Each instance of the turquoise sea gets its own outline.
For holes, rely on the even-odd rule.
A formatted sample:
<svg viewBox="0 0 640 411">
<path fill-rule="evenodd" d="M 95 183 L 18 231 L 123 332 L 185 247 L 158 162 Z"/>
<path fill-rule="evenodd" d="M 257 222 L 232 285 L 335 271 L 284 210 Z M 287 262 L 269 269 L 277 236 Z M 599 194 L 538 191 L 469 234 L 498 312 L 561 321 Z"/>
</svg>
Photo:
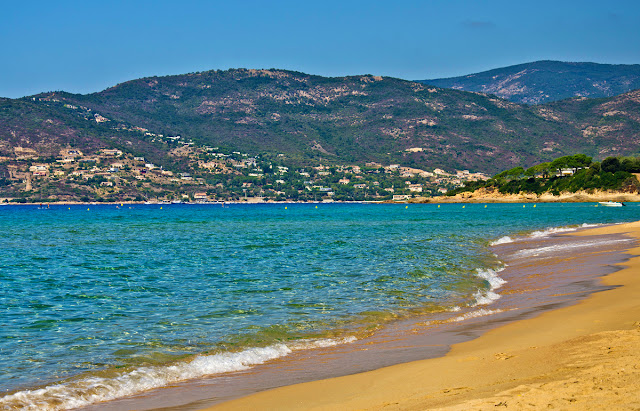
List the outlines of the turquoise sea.
<svg viewBox="0 0 640 411">
<path fill-rule="evenodd" d="M 379 205 L 375 204 L 157 205 L 102 205 L 0 206 L 0 379 L 0 409 L 67 409 L 131 395 L 156 387 L 213 374 L 244 369 L 297 351 L 348 343 L 396 319 L 489 303 L 495 298 L 501 264 L 488 248 L 490 243 L 505 237 L 550 232 L 557 228 L 640 220 L 640 206 L 634 204 L 621 208 L 598 207 L 592 204 L 474 204 Z"/>
</svg>

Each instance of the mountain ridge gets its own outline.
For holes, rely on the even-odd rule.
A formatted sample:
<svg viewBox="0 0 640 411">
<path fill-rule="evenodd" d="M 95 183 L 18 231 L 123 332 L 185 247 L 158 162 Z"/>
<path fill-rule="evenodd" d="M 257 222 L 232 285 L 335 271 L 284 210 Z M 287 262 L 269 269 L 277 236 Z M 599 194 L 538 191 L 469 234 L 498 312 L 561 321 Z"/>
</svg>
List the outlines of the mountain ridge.
<svg viewBox="0 0 640 411">
<path fill-rule="evenodd" d="M 592 98 L 611 97 L 640 88 L 640 64 L 605 64 L 585 62 L 567 62 L 548 60 L 543 60 L 493 69 L 477 73 L 447 78 L 420 80 L 418 82 L 440 87 L 490 94 L 522 104 L 541 104 L 574 97 L 588 97 Z"/>
<path fill-rule="evenodd" d="M 92 146 L 107 146 L 134 152 L 168 166 L 175 160 L 166 156 L 168 146 L 155 135 L 178 136 L 199 146 L 224 146 L 247 152 L 281 152 L 304 161 L 354 163 L 372 161 L 388 164 L 395 163 L 418 168 L 435 167 L 493 172 L 517 165 L 525 165 L 580 151 L 596 157 L 624 154 L 636 154 L 638 137 L 637 93 L 605 99 L 573 99 L 536 106 L 522 105 L 482 94 L 439 88 L 395 78 L 367 75 L 330 78 L 285 70 L 231 69 L 136 79 L 121 83 L 100 92 L 83 95 L 63 92 L 49 92 L 26 98 L 0 100 L 0 155 L 10 158 L 14 147 L 52 147 L 51 152 L 71 143 Z"/>
</svg>

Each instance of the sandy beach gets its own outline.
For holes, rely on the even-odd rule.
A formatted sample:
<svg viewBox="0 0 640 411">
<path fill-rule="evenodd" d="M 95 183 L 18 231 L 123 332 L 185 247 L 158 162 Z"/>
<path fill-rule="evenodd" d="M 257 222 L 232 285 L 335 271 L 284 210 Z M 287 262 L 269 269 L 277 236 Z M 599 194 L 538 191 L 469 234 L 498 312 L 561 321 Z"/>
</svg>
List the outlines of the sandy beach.
<svg viewBox="0 0 640 411">
<path fill-rule="evenodd" d="M 364 373 L 294 385 L 262 392 L 207 408 L 211 410 L 242 410 L 251 409 L 274 410 L 352 410 L 493 409 L 497 407 L 511 409 L 640 409 L 640 298 L 640 246 L 629 250 L 632 257 L 615 272 L 603 278 L 602 283 L 613 288 L 592 295 L 575 305 L 545 312 L 534 318 L 514 322 L 492 330 L 474 340 L 454 345 L 446 356 L 387 367 Z M 640 240 L 640 222 L 584 230 L 576 235 L 624 234 Z"/>
</svg>

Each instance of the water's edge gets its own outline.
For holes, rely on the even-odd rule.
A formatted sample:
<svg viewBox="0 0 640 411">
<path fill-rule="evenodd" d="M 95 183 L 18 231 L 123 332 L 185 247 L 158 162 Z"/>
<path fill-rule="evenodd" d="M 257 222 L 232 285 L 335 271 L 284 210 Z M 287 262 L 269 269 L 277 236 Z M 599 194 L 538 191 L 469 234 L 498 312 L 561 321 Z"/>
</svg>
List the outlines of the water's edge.
<svg viewBox="0 0 640 411">
<path fill-rule="evenodd" d="M 312 351 L 291 352 L 253 367 L 249 372 L 240 371 L 178 383 L 170 388 L 159 388 L 136 396 L 90 406 L 80 409 L 106 411 L 126 409 L 155 410 L 196 410 L 257 392 L 292 384 L 358 373 L 406 362 L 443 356 L 450 350 L 451 345 L 477 338 L 487 331 L 508 323 L 536 316 L 543 312 L 574 304 L 594 293 L 608 289 L 601 284 L 600 278 L 618 270 L 615 265 L 631 258 L 625 251 L 633 244 L 629 238 L 619 235 L 593 237 L 595 242 L 585 245 L 585 255 L 580 254 L 575 242 L 576 236 L 561 235 L 576 229 L 551 229 L 545 235 L 535 232 L 527 238 L 502 238 L 492 243 L 492 249 L 500 260 L 508 264 L 498 275 L 483 274 L 491 285 L 490 293 L 496 292 L 499 297 L 493 297 L 484 302 L 479 297 L 477 307 L 450 313 L 412 318 L 391 323 L 371 336 L 357 341 L 351 340 L 329 346 L 318 346 Z M 565 281 L 557 282 L 538 296 L 535 303 L 528 306 L 521 306 L 524 294 L 531 300 L 531 284 L 517 276 L 532 276 L 514 263 L 514 255 L 526 250 L 561 251 L 564 243 L 571 255 L 571 260 L 549 258 L 550 262 L 544 263 L 544 269 L 551 271 L 573 267 L 573 271 L 567 274 Z M 524 257 L 530 260 L 533 256 L 524 253 Z"/>
</svg>

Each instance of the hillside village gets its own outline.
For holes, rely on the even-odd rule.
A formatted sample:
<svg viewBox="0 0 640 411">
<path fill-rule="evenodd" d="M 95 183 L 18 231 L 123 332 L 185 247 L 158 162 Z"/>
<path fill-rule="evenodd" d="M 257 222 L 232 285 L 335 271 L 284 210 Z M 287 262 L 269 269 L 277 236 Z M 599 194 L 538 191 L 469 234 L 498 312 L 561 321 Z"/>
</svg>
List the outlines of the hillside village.
<svg viewBox="0 0 640 411">
<path fill-rule="evenodd" d="M 14 147 L 14 157 L 0 158 L 0 201 L 25 203 L 62 202 L 210 202 L 233 201 L 259 202 L 266 201 L 403 201 L 416 197 L 429 197 L 442 195 L 452 188 L 463 186 L 465 182 L 489 179 L 486 175 L 465 170 L 449 173 L 441 169 L 423 170 L 393 164 L 385 165 L 373 162 L 360 165 L 319 164 L 301 168 L 293 166 L 284 154 L 256 156 L 236 151 L 228 152 L 212 147 L 195 147 L 193 142 L 180 142 L 181 136 L 167 137 L 139 130 L 150 135 L 178 142 L 169 154 L 188 171 L 175 172 L 118 149 L 102 149 L 92 154 L 84 153 L 78 149 L 67 147 L 56 156 L 41 157 L 33 148 Z"/>
</svg>

